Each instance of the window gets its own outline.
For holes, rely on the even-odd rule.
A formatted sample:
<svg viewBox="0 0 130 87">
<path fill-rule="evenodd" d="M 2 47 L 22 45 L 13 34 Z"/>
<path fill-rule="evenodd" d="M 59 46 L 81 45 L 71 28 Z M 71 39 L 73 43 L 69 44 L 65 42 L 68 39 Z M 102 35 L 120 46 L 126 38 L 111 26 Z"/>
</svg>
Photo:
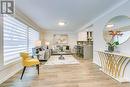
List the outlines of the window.
<svg viewBox="0 0 130 87">
<path fill-rule="evenodd" d="M 32 47 L 34 47 L 34 41 L 39 39 L 39 33 L 33 29 L 28 27 L 28 26 L 18 20 L 11 16 L 7 16 L 7 14 L 4 18 L 3 16 L 3 30 L 4 34 L 3 32 L 4 48 L 3 46 L 4 50 L 4 63 L 9 62 L 12 60 L 20 58 L 19 57 L 19 53 L 25 51 L 29 51 L 31 54 L 32 50 Z"/>
<path fill-rule="evenodd" d="M 3 27 L 4 31 L 3 29 L 4 33 L 4 62 L 7 62 L 15 58 L 18 58 L 19 57 L 19 53 L 23 51 L 26 51 L 27 49 L 27 26 L 14 18 L 10 16 L 5 16 L 7 17 L 4 17 Z"/>
<path fill-rule="evenodd" d="M 31 28 L 30 27 L 28 31 L 30 32 L 28 32 L 29 34 L 28 33 L 29 39 L 28 43 L 29 47 L 28 46 L 29 49 L 28 50 L 31 56 L 32 54 L 32 48 L 36 47 L 35 46 L 35 43 L 38 39 L 39 41 L 39 32 L 38 32 Z"/>
</svg>

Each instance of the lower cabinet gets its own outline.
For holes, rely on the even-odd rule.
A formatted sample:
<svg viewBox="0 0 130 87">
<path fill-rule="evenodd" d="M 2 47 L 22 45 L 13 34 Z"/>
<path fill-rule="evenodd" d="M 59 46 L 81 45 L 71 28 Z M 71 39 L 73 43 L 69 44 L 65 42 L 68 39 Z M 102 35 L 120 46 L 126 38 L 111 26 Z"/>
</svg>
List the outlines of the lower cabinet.
<svg viewBox="0 0 130 87">
<path fill-rule="evenodd" d="M 93 46 L 91 45 L 87 45 L 85 46 L 84 47 L 84 59 L 92 59 L 93 57 Z"/>
<path fill-rule="evenodd" d="M 87 45 L 79 46 L 77 45 L 76 49 L 76 53 L 78 57 L 80 57 L 84 59 L 92 59 L 93 57 L 93 45 Z"/>
</svg>

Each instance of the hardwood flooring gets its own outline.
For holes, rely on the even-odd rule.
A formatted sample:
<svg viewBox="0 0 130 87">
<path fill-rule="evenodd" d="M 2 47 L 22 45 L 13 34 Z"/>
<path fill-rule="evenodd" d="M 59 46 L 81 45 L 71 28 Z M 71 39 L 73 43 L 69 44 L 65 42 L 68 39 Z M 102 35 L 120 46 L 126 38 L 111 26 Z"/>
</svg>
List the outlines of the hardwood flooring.
<svg viewBox="0 0 130 87">
<path fill-rule="evenodd" d="M 120 83 L 116 81 L 102 72 L 98 69 L 99 67 L 94 64 L 89 60 L 79 60 L 80 62 L 80 64 L 70 65 L 64 65 L 50 66 L 46 66 L 42 64 L 40 67 L 40 73 L 38 77 L 37 72 L 37 71 L 35 67 L 33 68 L 27 68 L 27 70 L 26 70 L 22 80 L 20 80 L 21 71 L 19 72 L 15 75 L 2 84 L 1 83 L 0 87 L 130 87 L 130 83 Z"/>
</svg>

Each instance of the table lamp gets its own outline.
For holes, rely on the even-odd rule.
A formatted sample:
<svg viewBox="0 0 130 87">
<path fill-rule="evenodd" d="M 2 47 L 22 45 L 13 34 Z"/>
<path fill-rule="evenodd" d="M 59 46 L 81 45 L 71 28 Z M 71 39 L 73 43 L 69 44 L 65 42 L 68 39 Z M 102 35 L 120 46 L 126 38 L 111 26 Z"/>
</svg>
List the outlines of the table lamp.
<svg viewBox="0 0 130 87">
<path fill-rule="evenodd" d="M 47 41 L 45 41 L 45 45 L 47 46 L 47 49 L 50 48 L 48 47 L 50 43 Z"/>
</svg>

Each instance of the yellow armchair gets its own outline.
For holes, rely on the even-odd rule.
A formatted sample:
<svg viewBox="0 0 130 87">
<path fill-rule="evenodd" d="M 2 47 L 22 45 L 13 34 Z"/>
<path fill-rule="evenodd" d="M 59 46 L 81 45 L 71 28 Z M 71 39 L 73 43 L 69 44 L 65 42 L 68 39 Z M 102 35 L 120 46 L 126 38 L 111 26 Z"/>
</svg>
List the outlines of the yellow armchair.
<svg viewBox="0 0 130 87">
<path fill-rule="evenodd" d="M 33 59 L 29 57 L 29 53 L 25 52 L 21 52 L 20 55 L 20 56 L 22 59 L 22 65 L 24 66 L 23 71 L 21 76 L 21 80 L 25 71 L 26 67 L 30 67 L 31 66 L 36 65 L 37 71 L 38 69 L 38 75 L 39 73 L 39 65 L 40 63 L 38 59 Z"/>
</svg>

